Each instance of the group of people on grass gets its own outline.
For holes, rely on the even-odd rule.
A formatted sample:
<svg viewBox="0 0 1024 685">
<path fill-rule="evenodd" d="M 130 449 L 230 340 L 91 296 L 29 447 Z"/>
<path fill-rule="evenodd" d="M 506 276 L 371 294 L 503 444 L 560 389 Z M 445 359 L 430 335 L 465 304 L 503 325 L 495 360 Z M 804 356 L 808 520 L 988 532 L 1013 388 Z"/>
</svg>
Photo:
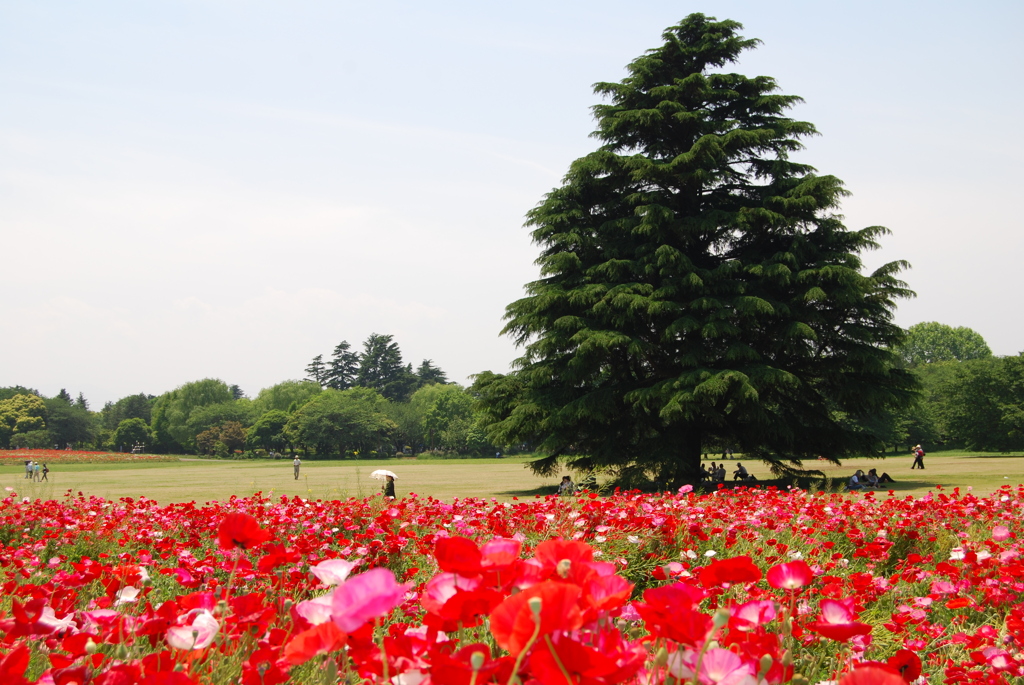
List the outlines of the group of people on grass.
<svg viewBox="0 0 1024 685">
<path fill-rule="evenodd" d="M 706 481 L 724 483 L 726 478 L 726 468 L 724 464 L 712 462 L 709 467 L 701 463 L 701 480 Z M 736 468 L 733 472 L 733 481 L 757 481 L 756 476 L 748 472 L 746 468 L 741 463 L 737 462 Z"/>
<path fill-rule="evenodd" d="M 848 482 L 847 487 L 850 491 L 865 489 L 872 489 L 876 488 L 881 484 L 896 482 L 886 473 L 878 474 L 876 469 L 871 468 L 866 475 L 863 471 L 858 469 Z"/>
<path fill-rule="evenodd" d="M 45 463 L 41 464 L 37 461 L 27 460 L 25 462 L 25 478 L 38 482 L 41 481 L 48 481 L 48 475 L 49 469 Z"/>
</svg>

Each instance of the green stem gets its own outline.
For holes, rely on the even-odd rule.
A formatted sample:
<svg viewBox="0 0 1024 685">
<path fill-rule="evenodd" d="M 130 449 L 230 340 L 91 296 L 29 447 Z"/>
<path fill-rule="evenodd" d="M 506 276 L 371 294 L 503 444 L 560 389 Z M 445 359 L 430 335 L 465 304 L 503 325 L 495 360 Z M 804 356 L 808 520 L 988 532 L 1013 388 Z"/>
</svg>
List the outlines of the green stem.
<svg viewBox="0 0 1024 685">
<path fill-rule="evenodd" d="M 570 675 L 560 659 L 548 635 L 544 635 L 544 640 L 555 662 L 569 685 L 574 685 Z"/>
<path fill-rule="evenodd" d="M 526 644 L 520 652 L 515 661 L 512 673 L 506 685 L 513 685 L 513 682 L 517 680 L 522 661 L 527 651 L 531 648 L 538 638 L 540 631 L 540 622 L 539 617 L 535 617 L 535 630 Z"/>
</svg>

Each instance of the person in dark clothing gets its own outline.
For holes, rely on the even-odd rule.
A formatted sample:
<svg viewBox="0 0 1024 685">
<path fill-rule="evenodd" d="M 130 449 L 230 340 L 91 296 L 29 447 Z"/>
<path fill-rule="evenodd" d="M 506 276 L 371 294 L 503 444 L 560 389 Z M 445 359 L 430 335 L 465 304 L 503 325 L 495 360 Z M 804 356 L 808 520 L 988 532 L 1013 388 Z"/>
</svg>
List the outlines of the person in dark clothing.
<svg viewBox="0 0 1024 685">
<path fill-rule="evenodd" d="M 47 464 L 43 463 L 41 472 L 42 476 L 41 480 L 44 481 L 48 481 L 48 474 L 49 470 Z"/>
<path fill-rule="evenodd" d="M 395 491 L 394 480 L 394 476 L 386 476 L 386 480 L 382 488 L 383 495 L 386 497 L 389 497 L 393 499 L 396 497 Z"/>
<path fill-rule="evenodd" d="M 915 459 L 911 468 L 912 470 L 918 468 L 922 470 L 924 469 L 923 458 L 925 456 L 925 452 L 921 446 L 922 445 L 918 445 L 914 448 L 913 452 Z"/>
<path fill-rule="evenodd" d="M 879 476 L 876 469 L 870 469 L 867 477 L 869 482 L 874 486 L 885 483 L 894 483 L 895 481 L 885 472 Z"/>
</svg>

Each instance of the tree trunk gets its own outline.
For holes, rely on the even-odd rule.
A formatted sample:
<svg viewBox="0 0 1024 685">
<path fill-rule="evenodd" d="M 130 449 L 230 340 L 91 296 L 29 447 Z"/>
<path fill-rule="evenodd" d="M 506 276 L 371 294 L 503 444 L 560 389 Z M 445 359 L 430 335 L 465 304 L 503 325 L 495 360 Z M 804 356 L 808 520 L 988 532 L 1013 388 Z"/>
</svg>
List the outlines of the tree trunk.
<svg viewBox="0 0 1024 685">
<path fill-rule="evenodd" d="M 667 464 L 663 472 L 668 476 L 662 480 L 673 490 L 687 484 L 695 486 L 700 483 L 701 460 L 702 452 L 702 433 L 699 428 L 689 426 L 680 431 L 679 436 L 680 449 L 677 457 L 671 464 Z"/>
</svg>

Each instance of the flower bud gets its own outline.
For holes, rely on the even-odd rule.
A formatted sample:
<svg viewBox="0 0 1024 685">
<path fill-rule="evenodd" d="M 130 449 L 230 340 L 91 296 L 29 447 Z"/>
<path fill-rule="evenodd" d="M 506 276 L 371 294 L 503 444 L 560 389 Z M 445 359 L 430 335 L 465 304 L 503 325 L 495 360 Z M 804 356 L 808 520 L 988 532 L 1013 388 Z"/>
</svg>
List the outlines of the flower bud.
<svg viewBox="0 0 1024 685">
<path fill-rule="evenodd" d="M 758 681 L 763 680 L 773 665 L 773 658 L 768 654 L 764 654 L 760 660 L 759 666 Z"/>
<path fill-rule="evenodd" d="M 792 665 L 793 659 L 792 651 L 787 649 L 783 654 L 782 659 L 782 663 L 784 667 L 788 667 Z"/>
<path fill-rule="evenodd" d="M 731 614 L 729 610 L 724 608 L 719 608 L 712 617 L 714 628 L 720 628 L 728 624 Z"/>
<path fill-rule="evenodd" d="M 542 601 L 540 597 L 533 597 L 528 600 L 528 605 L 533 615 L 535 621 L 539 622 L 542 606 Z"/>
<path fill-rule="evenodd" d="M 91 638 L 87 639 L 84 649 L 86 653 L 90 655 L 94 654 L 98 651 L 99 647 Z"/>
<path fill-rule="evenodd" d="M 485 653 L 478 651 L 476 651 L 471 654 L 470 659 L 470 663 L 473 671 L 479 671 L 482 667 L 485 661 Z"/>
<path fill-rule="evenodd" d="M 668 653 L 666 647 L 661 647 L 655 655 L 653 665 L 655 669 L 664 667 L 668 661 Z"/>
</svg>

